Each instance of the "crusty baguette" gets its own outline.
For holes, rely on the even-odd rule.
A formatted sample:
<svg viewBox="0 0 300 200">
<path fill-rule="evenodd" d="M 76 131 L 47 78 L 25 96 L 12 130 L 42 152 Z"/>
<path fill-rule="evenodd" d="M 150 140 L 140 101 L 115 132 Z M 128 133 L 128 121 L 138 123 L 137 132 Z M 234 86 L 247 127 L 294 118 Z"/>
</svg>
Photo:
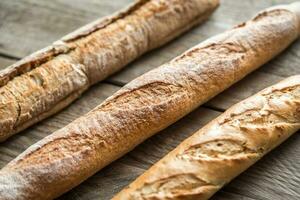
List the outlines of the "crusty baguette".
<svg viewBox="0 0 300 200">
<path fill-rule="evenodd" d="M 205 102 L 272 58 L 298 37 L 299 31 L 299 19 L 293 11 L 281 8 L 261 13 L 252 20 L 231 30 L 210 39 L 189 50 L 177 58 L 139 77 L 128 84 L 90 112 L 74 121 L 68 125 L 30 147 L 0 171 L 0 195 L 4 200 L 21 199 L 51 199 L 74 187 L 99 170 L 132 149 L 146 139 L 179 119 L 201 104 Z"/>
<path fill-rule="evenodd" d="M 138 178 L 125 189 L 112 199 L 114 200 L 165 200 L 169 199 L 184 200 L 190 199 L 203 200 L 210 198 L 213 194 L 271 150 L 277 146 L 294 133 L 300 128 L 300 74 L 286 79 L 279 83 L 262 91 L 255 95 L 233 106 L 220 116 L 198 131 L 179 145 L 176 149 L 171 152 Z"/>
<path fill-rule="evenodd" d="M 0 72 L 0 141 L 4 140 L 10 136 L 49 116 L 55 113 L 65 107 L 77 98 L 91 85 L 106 78 L 109 75 L 119 70 L 127 64 L 142 54 L 152 49 L 160 46 L 197 24 L 204 21 L 213 11 L 218 5 L 218 0 L 139 0 L 126 9 L 111 16 L 97 21 L 82 28 L 56 42 L 51 46 L 23 59 L 15 64 Z"/>
</svg>

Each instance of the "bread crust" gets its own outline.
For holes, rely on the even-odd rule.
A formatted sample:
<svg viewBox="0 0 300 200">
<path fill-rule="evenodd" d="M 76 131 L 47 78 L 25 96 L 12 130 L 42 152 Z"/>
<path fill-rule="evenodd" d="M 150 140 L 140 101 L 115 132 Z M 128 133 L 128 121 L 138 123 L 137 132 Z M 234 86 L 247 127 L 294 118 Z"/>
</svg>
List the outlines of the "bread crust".
<svg viewBox="0 0 300 200">
<path fill-rule="evenodd" d="M 113 15 L 98 20 L 64 37 L 52 45 L 33 54 L 25 58 L 0 72 L 0 94 L 3 94 L 0 103 L 0 141 L 4 140 L 10 136 L 49 116 L 62 109 L 80 96 L 80 94 L 93 84 L 98 82 L 117 71 L 142 54 L 150 50 L 160 46 L 197 24 L 204 21 L 215 10 L 218 5 L 218 0 L 138 0 L 127 8 Z"/>
<path fill-rule="evenodd" d="M 269 60 L 280 52 L 298 37 L 299 20 L 294 13 L 286 9 L 276 9 L 265 13 L 231 30 L 216 36 L 203 42 L 169 62 L 133 80 L 90 112 L 76 120 L 30 147 L 0 171 L 0 196 L 6 200 L 17 199 L 51 199 L 76 186 L 102 168 L 123 155 L 148 138 L 178 120 L 198 106 L 224 90 Z"/>
<path fill-rule="evenodd" d="M 180 144 L 171 152 L 138 178 L 126 188 L 113 198 L 113 200 L 165 200 L 169 199 L 180 200 L 194 199 L 201 200 L 209 199 L 212 195 L 230 181 L 248 168 L 263 156 L 281 143 L 294 133 L 300 128 L 300 74 L 286 79 L 231 107 L 227 111 L 198 131 L 193 135 Z"/>
</svg>

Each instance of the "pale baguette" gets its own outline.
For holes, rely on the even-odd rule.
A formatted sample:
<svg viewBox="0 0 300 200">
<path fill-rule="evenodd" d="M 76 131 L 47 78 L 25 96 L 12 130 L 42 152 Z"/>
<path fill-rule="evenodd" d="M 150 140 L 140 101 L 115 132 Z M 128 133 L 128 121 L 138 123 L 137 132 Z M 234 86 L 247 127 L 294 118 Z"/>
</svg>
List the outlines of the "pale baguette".
<svg viewBox="0 0 300 200">
<path fill-rule="evenodd" d="M 235 177 L 244 171 L 267 153 L 285 140 L 300 128 L 300 74 L 286 79 L 279 83 L 262 91 L 255 95 L 235 105 L 187 139 L 178 146 L 171 152 L 138 178 L 125 189 L 112 199 L 115 200 L 165 200 L 169 199 L 184 200 L 190 199 L 201 200 L 205 200 L 209 198 L 216 192 Z"/>
<path fill-rule="evenodd" d="M 160 46 L 197 24 L 204 21 L 213 11 L 218 5 L 218 0 L 138 0 L 126 9 L 106 18 L 99 20 L 80 29 L 56 42 L 51 46 L 23 59 L 15 64 L 0 72 L 0 141 L 59 111 L 77 98 L 91 85 L 102 80 L 113 73 L 119 70 L 127 64 L 149 50 Z"/>
<path fill-rule="evenodd" d="M 201 104 L 205 102 L 269 60 L 285 48 L 299 36 L 299 19 L 294 12 L 286 9 L 276 9 L 261 13 L 252 20 L 233 29 L 210 39 L 189 50 L 182 55 L 167 63 L 139 77 L 131 82 L 90 112 L 32 146 L 5 167 L 0 172 L 0 195 L 4 200 L 41 199 L 51 199 L 58 196 L 79 184 L 102 168 L 123 155 L 146 139 L 179 119 Z"/>
</svg>

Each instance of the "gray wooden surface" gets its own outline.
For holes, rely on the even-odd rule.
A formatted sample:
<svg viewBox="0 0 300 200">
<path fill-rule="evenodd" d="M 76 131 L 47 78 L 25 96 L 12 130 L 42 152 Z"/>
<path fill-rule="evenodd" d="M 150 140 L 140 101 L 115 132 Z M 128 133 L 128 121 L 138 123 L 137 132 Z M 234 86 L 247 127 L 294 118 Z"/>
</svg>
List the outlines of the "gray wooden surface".
<svg viewBox="0 0 300 200">
<path fill-rule="evenodd" d="M 142 144 L 125 156 L 103 169 L 80 185 L 58 199 L 80 200 L 85 199 L 109 199 L 192 133 L 220 114 L 233 104 L 282 79 L 291 75 L 300 74 L 300 41 L 297 41 L 282 54 L 244 79 L 179 121 Z M 77 101 L 61 112 L 45 120 L 0 144 L 0 167 L 2 167 L 32 144 L 56 130 L 64 126 L 79 116 L 89 111 L 132 79 L 169 60 L 187 49 L 211 36 L 229 28 L 235 24 L 246 20 L 262 9 L 275 4 L 294 2 L 291 0 L 223 0 L 220 7 L 210 19 L 203 25 L 195 28 L 179 38 L 165 46 L 149 53 L 127 66 L 124 70 L 104 81 L 94 86 L 89 90 Z M 0 68 L 4 68 L 19 59 L 47 45 L 73 30 L 97 18 L 111 13 L 127 4 L 133 0 L 54 0 L 50 1 L 44 0 L 0 0 Z M 211 199 L 218 200 L 245 200 L 268 199 L 272 200 L 291 199 L 300 199 L 300 135 L 297 133 L 225 187 Z"/>
</svg>

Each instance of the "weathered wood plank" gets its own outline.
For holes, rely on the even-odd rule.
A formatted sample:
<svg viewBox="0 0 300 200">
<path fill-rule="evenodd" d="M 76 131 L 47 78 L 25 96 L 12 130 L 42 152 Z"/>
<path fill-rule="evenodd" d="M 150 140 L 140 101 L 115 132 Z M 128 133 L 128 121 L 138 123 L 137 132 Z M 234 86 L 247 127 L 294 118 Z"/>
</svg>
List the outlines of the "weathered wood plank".
<svg viewBox="0 0 300 200">
<path fill-rule="evenodd" d="M 128 4 L 131 0 L 118 0 L 120 1 L 103 0 L 99 1 L 95 0 L 82 1 L 78 0 L 55 0 L 51 1 L 29 0 L 24 1 L 14 0 L 0 0 L 0 11 L 0 53 L 4 52 L 20 58 L 46 46 L 55 41 L 64 35 L 100 17 L 110 14 Z"/>
<path fill-rule="evenodd" d="M 94 0 L 83 1 L 61 0 L 46 1 L 32 0 L 23 1 L 13 0 L 1 0 L 0 5 L 1 10 L 0 17 L 0 52 L 4 52 L 19 57 L 23 57 L 45 46 L 71 31 L 102 16 L 108 15 L 133 1 L 134 0 L 122 0 L 116 1 L 104 0 L 100 1 Z M 256 1 L 245 1 L 223 0 L 218 11 L 205 26 L 196 28 L 193 32 L 197 37 L 191 39 L 191 43 L 195 43 L 195 38 L 197 43 L 205 38 L 224 30 L 237 23 L 248 19 L 258 11 L 269 6 L 280 3 L 286 3 L 293 2 L 293 0 L 268 0 L 257 3 Z M 240 14 L 239 10 L 243 10 L 243 15 Z M 184 46 L 188 45 L 186 41 Z M 189 44 L 191 47 L 193 44 Z"/>
<path fill-rule="evenodd" d="M 14 63 L 15 62 L 17 61 L 11 59 L 5 58 L 0 56 L 0 70 L 5 68 L 5 67 L 10 65 Z"/>
<path fill-rule="evenodd" d="M 282 80 L 287 77 L 298 74 L 300 74 L 300 40 L 298 40 L 285 51 L 270 62 L 266 64 L 259 69 L 247 76 L 242 80 L 237 83 L 207 103 L 206 105 L 224 110 L 228 108 L 232 105 L 252 95 L 265 88 Z"/>
<path fill-rule="evenodd" d="M 47 45 L 67 33 L 86 23 L 120 8 L 132 0 L 115 1 L 105 0 L 100 1 L 96 0 L 81 1 L 61 0 L 48 1 L 30 0 L 25 1 L 11 0 L 2 0 L 0 4 L 0 53 L 20 57 L 24 56 Z M 186 117 L 145 142 L 128 154 L 102 170 L 79 186 L 63 196 L 59 199 L 108 199 L 123 188 L 184 139 L 220 113 L 204 108 L 200 108 Z M 239 199 L 251 200 L 256 199 L 299 199 L 300 170 L 300 142 L 298 133 L 232 182 L 213 197 L 214 200 Z M 293 2 L 290 0 L 273 0 L 259 1 L 251 0 L 245 1 L 223 0 L 220 8 L 207 23 L 194 29 L 163 48 L 151 52 L 131 64 L 125 70 L 108 80 L 122 85 L 143 73 L 171 59 L 182 52 L 207 38 L 224 30 L 239 22 L 246 20 L 256 12 L 273 4 Z M 87 92 L 76 102 L 60 113 L 13 137 L 0 145 L 0 168 L 33 143 L 65 125 L 91 109 L 119 88 L 108 84 L 98 84 Z M 299 61 L 300 51 L 300 42 L 298 41 L 282 54 L 266 65 L 206 104 L 208 106 L 224 110 L 233 104 L 274 83 L 287 76 L 300 73 Z M 14 62 L 0 57 L 0 68 Z"/>
<path fill-rule="evenodd" d="M 255 199 L 248 197 L 247 196 L 234 193 L 228 192 L 221 190 L 210 199 L 212 200 L 255 200 Z"/>
<path fill-rule="evenodd" d="M 285 77 L 297 74 L 300 74 L 300 40 L 298 39 L 297 41 L 290 46 L 287 50 L 277 57 L 270 62 L 265 66 L 262 69 L 264 72 L 280 76 Z"/>
<path fill-rule="evenodd" d="M 215 108 L 223 110 L 227 109 L 234 104 L 254 94 L 263 89 L 284 79 L 283 77 L 266 73 L 259 70 L 258 70 L 247 76 L 242 80 L 238 82 L 205 104 L 206 105 Z"/>
</svg>

